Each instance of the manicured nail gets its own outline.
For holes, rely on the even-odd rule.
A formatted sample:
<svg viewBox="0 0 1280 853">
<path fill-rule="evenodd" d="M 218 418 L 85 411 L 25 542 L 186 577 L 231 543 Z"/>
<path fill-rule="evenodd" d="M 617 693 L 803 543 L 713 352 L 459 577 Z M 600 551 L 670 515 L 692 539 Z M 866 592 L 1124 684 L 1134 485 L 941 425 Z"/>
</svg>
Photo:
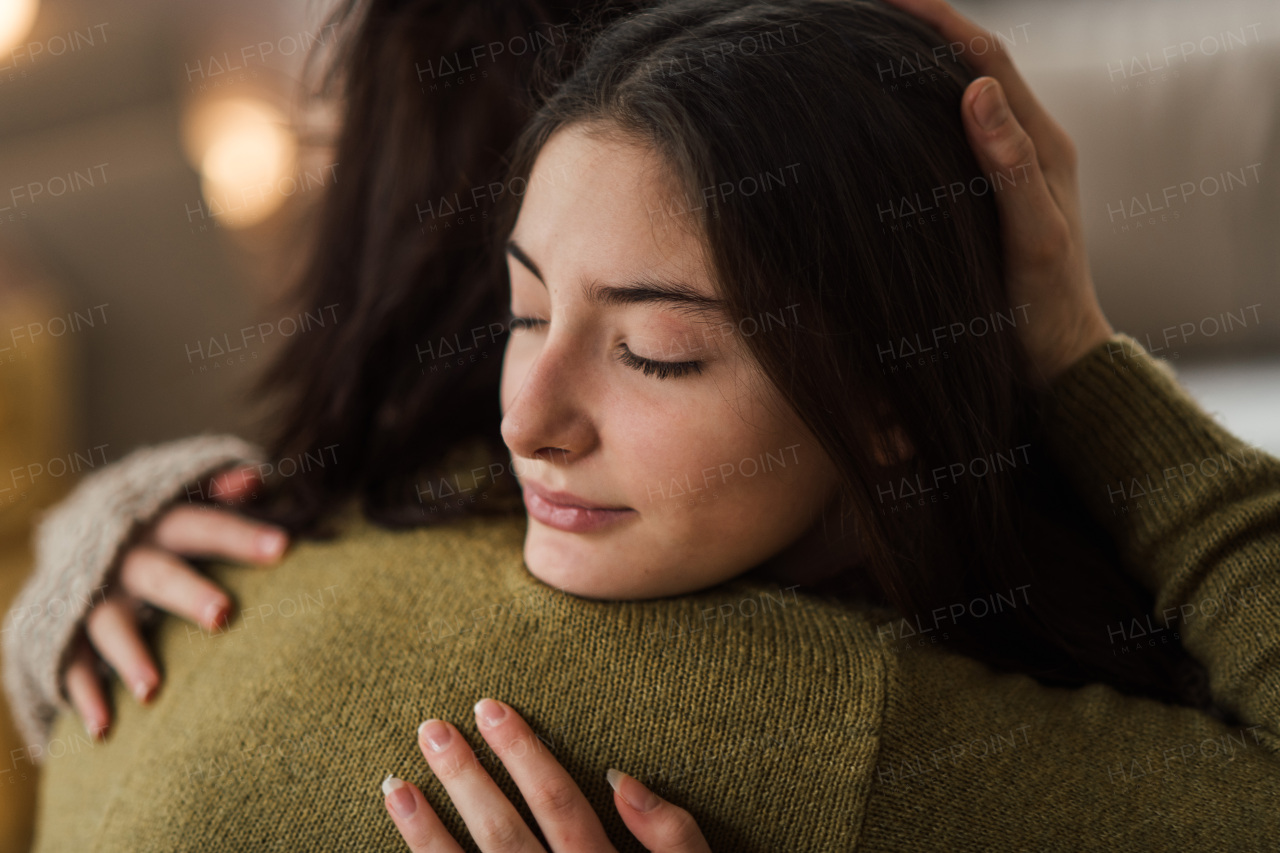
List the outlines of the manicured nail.
<svg viewBox="0 0 1280 853">
<path fill-rule="evenodd" d="M 613 768 L 608 768 L 606 777 L 613 790 L 619 793 L 625 802 L 634 810 L 641 813 L 646 813 L 656 808 L 659 803 L 658 798 L 637 780 Z M 622 789 L 623 782 L 629 778 L 630 782 L 627 786 L 629 792 Z"/>
<path fill-rule="evenodd" d="M 389 805 L 400 819 L 406 819 L 412 816 L 417 809 L 416 800 L 406 783 L 393 775 L 389 774 L 383 782 L 381 787 Z"/>
<path fill-rule="evenodd" d="M 425 739 L 435 752 L 442 752 L 447 748 L 452 736 L 449 727 L 437 719 L 430 719 L 422 723 L 419 728 L 419 739 Z"/>
<path fill-rule="evenodd" d="M 1004 123 L 1008 116 L 1008 108 L 998 85 L 994 82 L 989 82 L 981 91 L 975 100 L 974 107 L 975 116 L 983 129 L 989 131 L 996 129 Z"/>
<path fill-rule="evenodd" d="M 494 726 L 501 722 L 506 716 L 506 710 L 504 706 L 494 700 L 487 698 L 483 698 L 474 705 L 474 710 L 477 716 L 481 720 L 488 726 Z"/>
<path fill-rule="evenodd" d="M 257 547 L 259 555 L 265 559 L 275 559 L 283 553 L 287 545 L 287 536 L 281 531 L 271 531 L 260 534 L 257 540 Z"/>
<path fill-rule="evenodd" d="M 211 629 L 215 629 L 219 627 L 227 614 L 226 612 L 228 607 L 227 603 L 222 601 L 212 601 L 206 608 L 204 614 L 204 624 Z"/>
</svg>

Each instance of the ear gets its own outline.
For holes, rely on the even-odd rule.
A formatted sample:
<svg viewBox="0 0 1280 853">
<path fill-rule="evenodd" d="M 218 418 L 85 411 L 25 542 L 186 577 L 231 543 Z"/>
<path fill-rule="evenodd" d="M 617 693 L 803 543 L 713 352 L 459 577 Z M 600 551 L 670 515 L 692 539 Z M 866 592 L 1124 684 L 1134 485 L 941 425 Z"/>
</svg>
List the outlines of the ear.
<svg viewBox="0 0 1280 853">
<path fill-rule="evenodd" d="M 914 447 L 901 427 L 895 425 L 880 433 L 877 437 L 877 441 L 872 449 L 873 456 L 880 465 L 888 467 L 904 461 L 914 455 L 915 451 Z"/>
</svg>

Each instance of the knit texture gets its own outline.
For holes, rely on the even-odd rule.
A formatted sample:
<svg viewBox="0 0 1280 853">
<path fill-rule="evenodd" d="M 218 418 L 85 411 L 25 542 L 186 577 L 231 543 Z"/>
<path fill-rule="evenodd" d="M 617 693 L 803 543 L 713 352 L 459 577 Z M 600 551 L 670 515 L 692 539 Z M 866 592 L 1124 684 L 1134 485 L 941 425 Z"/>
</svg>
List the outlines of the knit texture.
<svg viewBox="0 0 1280 853">
<path fill-rule="evenodd" d="M 237 462 L 257 462 L 264 456 L 261 450 L 231 435 L 203 435 L 134 451 L 115 464 L 87 476 L 70 495 L 42 516 L 34 536 L 35 570 L 3 621 L 4 686 L 21 735 L 31 747 L 46 742 L 50 723 L 62 709 L 70 709 L 61 691 L 59 671 L 84 614 L 101 600 L 120 553 L 142 525 L 152 520 L 161 508 L 184 494 L 184 487 L 221 468 Z"/>
<path fill-rule="evenodd" d="M 473 520 L 401 533 L 374 528 L 349 511 L 338 541 L 302 544 L 271 571 L 216 565 L 210 572 L 239 602 L 234 622 L 216 635 L 166 617 L 155 638 L 167 680 L 153 705 L 141 708 L 115 683 L 116 724 L 108 743 L 92 746 L 70 714 L 58 719 L 46 748 L 37 850 L 401 850 L 402 844 L 381 803 L 380 781 L 389 772 L 418 784 L 465 849 L 477 849 L 416 746 L 416 726 L 431 715 L 456 723 L 527 820 L 522 799 L 476 730 L 470 706 L 484 695 L 511 702 L 578 782 L 619 850 L 640 850 L 617 818 L 603 771 L 618 766 L 691 811 L 716 851 L 941 850 L 1268 850 L 1280 835 L 1276 626 L 1280 624 L 1280 462 L 1222 431 L 1136 342 L 1120 334 L 1071 367 L 1053 386 L 1048 439 L 1087 503 L 1118 540 L 1126 566 L 1159 596 L 1151 620 L 1122 626 L 1103 626 L 1121 654 L 1135 654 L 1176 634 L 1209 670 L 1213 695 L 1246 722 L 1234 728 L 1200 712 L 1122 695 L 1108 687 L 1050 688 L 949 652 L 944 631 L 923 627 L 904 651 L 899 616 L 886 609 L 840 605 L 743 578 L 691 595 L 640 602 L 602 602 L 565 595 L 530 576 L 521 562 L 524 517 Z"/>
<path fill-rule="evenodd" d="M 514 517 L 394 533 L 351 519 L 333 544 L 304 543 L 272 571 L 219 567 L 211 573 L 237 597 L 237 619 L 217 635 L 173 619 L 161 624 L 157 639 L 166 682 L 153 706 L 143 707 L 116 691 L 117 722 L 108 743 L 94 747 L 70 717 L 56 725 L 43 771 L 39 850 L 398 850 L 404 846 L 382 805 L 380 783 L 389 772 L 418 784 L 460 840 L 467 832 L 415 744 L 418 724 L 432 715 L 455 723 L 514 802 L 523 802 L 474 726 L 472 706 L 482 696 L 501 698 L 519 711 L 581 786 L 621 849 L 638 850 L 618 818 L 604 772 L 612 765 L 631 773 L 677 803 L 693 804 L 714 850 L 846 849 L 855 841 L 876 748 L 874 725 L 883 702 L 883 671 L 860 615 L 777 586 L 738 583 L 680 598 L 623 603 L 574 598 L 539 582 L 523 567 L 524 518 Z M 815 824 L 815 806 L 842 817 Z"/>
</svg>

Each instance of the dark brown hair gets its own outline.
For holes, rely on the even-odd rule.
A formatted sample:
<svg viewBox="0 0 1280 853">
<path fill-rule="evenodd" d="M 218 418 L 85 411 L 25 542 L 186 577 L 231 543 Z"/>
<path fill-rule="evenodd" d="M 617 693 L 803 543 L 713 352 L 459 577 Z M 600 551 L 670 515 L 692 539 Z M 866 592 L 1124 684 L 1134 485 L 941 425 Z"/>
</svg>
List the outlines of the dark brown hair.
<svg viewBox="0 0 1280 853">
<path fill-rule="evenodd" d="M 447 451 L 465 440 L 480 439 L 502 456 L 497 389 L 504 335 L 507 292 L 505 266 L 488 251 L 492 231 L 485 224 L 498 194 L 486 189 L 502 181 L 505 152 L 536 106 L 529 84 L 537 63 L 573 63 L 582 30 L 595 28 L 638 3 L 525 0 L 344 0 L 328 22 L 337 29 L 336 49 L 326 59 L 316 96 L 339 99 L 342 119 L 333 153 L 341 177 L 328 191 L 309 226 L 310 254 L 296 292 L 304 310 L 336 305 L 337 322 L 293 337 L 266 374 L 260 391 L 276 405 L 269 427 L 269 449 L 276 459 L 334 458 L 335 464 L 290 466 L 297 473 L 278 484 L 268 517 L 299 533 L 319 533 L 335 509 L 356 498 L 369 518 L 389 526 L 430 524 L 456 515 L 456 504 L 420 500 L 420 484 L 444 470 Z M 458 223 L 440 214 L 450 200 L 480 200 L 479 222 Z M 475 329 L 477 359 L 441 359 L 441 342 L 465 338 Z M 467 507 L 468 512 L 507 511 L 511 501 L 490 500 Z M 513 489 L 509 476 L 497 484 Z"/>
<path fill-rule="evenodd" d="M 998 667 L 1066 686 L 1101 680 L 1129 692 L 1205 706 L 1202 671 L 1181 649 L 1117 656 L 1107 627 L 1151 611 L 1151 596 L 1119 567 L 1114 550 L 1087 517 L 1035 433 L 1039 400 L 1030 381 L 1028 360 L 1012 327 L 972 336 L 947 348 L 946 362 L 885 369 L 884 350 L 928 339 L 933 330 L 1018 319 L 1004 289 L 998 214 L 991 192 L 952 199 L 943 218 L 886 229 L 884 212 L 903 200 L 934 196 L 933 189 L 983 179 L 961 125 L 958 104 L 973 73 L 922 23 L 876 0 L 674 0 L 628 17 L 600 34 L 570 78 L 551 92 L 516 144 L 509 181 L 528 176 L 539 150 L 558 129 L 577 123 L 657 149 L 687 199 L 697 200 L 719 291 L 736 321 L 790 315 L 799 319 L 744 338 L 750 353 L 817 438 L 837 469 L 845 512 L 866 556 L 824 588 L 889 605 L 907 616 L 924 616 L 1000 596 L 1015 606 L 948 623 L 955 647 Z M 903 501 L 902 491 L 915 497 L 958 464 L 968 475 L 947 481 L 945 502 Z M 915 451 L 898 463 L 883 464 L 872 451 L 896 431 Z M 929 82 L 904 85 L 884 72 L 929 57 Z M 519 206 L 511 198 L 504 202 L 498 230 L 510 229 Z M 793 179 L 760 192 L 763 179 L 790 167 Z M 885 512 L 886 491 L 899 512 Z M 740 191 L 749 177 L 756 192 Z"/>
<path fill-rule="evenodd" d="M 417 99 L 412 63 L 426 42 L 443 54 L 529 27 L 536 4 L 458 3 L 443 36 L 438 4 L 410 3 L 364 15 L 346 63 L 348 111 L 339 150 L 344 182 L 327 203 L 304 292 L 313 305 L 347 301 L 352 307 L 331 336 L 299 336 L 271 375 L 271 387 L 288 395 L 277 454 L 341 442 L 347 457 L 331 471 L 289 484 L 295 527 L 311 529 L 340 502 L 359 495 L 370 518 L 391 524 L 428 524 L 448 515 L 424 512 L 415 484 L 457 440 L 482 436 L 498 452 L 498 357 L 448 373 L 422 373 L 414 347 L 503 321 L 506 287 L 499 246 L 518 214 L 519 197 L 501 195 L 492 227 L 423 237 L 413 210 L 426 198 L 444 198 L 501 174 L 499 152 L 525 121 L 501 185 L 527 180 L 537 153 L 555 131 L 570 124 L 589 126 L 657 149 L 687 197 L 707 203 L 700 215 L 720 293 L 737 320 L 787 314 L 799 320 L 744 339 L 752 356 L 821 443 L 839 474 L 843 507 L 866 550 L 864 558 L 822 589 L 892 606 L 904 615 L 927 614 L 978 598 L 1027 590 L 1025 602 L 987 617 L 956 621 L 953 646 L 994 666 L 1065 686 L 1101 681 L 1128 692 L 1205 707 L 1202 671 L 1178 645 L 1117 657 L 1106 627 L 1152 611 L 1151 596 L 1121 570 L 1113 547 L 1088 518 L 1036 435 L 1039 403 L 1014 329 L 969 336 L 949 347 L 946 363 L 885 368 L 884 349 L 980 318 L 1010 317 L 995 203 L 991 193 L 949 199 L 947 215 L 925 223 L 885 222 L 885 207 L 983 177 L 965 137 L 957 105 L 972 73 L 931 29 L 876 0 L 676 0 L 629 13 L 602 30 L 595 25 L 629 10 L 615 3 L 581 33 L 599 33 L 584 52 L 577 41 L 540 56 L 541 91 L 521 101 L 533 65 L 496 66 L 484 92 L 461 89 L 428 106 Z M 1022 462 L 1002 471 L 951 479 L 946 500 L 886 513 L 883 496 L 902 483 L 927 483 L 938 469 L 1017 454 Z M 724 194 L 713 190 L 788 167 L 794 180 L 765 192 Z M 915 452 L 895 465 L 880 464 L 871 450 L 897 429 Z M 901 85 L 883 70 L 924 56 L 933 64 L 928 82 Z"/>
</svg>

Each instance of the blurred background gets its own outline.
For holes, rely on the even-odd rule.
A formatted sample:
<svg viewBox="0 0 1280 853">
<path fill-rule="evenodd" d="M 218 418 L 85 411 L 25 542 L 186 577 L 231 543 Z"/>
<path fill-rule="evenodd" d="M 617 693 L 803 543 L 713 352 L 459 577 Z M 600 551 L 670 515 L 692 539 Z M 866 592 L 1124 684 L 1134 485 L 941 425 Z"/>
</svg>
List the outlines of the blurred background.
<svg viewBox="0 0 1280 853">
<path fill-rule="evenodd" d="M 324 136 L 330 117 L 302 95 L 304 58 L 333 42 L 323 23 L 330 3 L 156 0 L 0 0 L 0 481 L 0 603 L 6 610 L 29 568 L 29 527 L 40 509 L 56 501 L 83 474 L 148 443 L 208 430 L 253 436 L 254 416 L 243 395 L 278 343 L 300 328 L 280 302 L 297 257 L 292 252 L 308 205 L 341 175 L 321 145 L 301 144 Z M 28 849 L 37 777 L 5 709 L 0 705 L 0 852 Z"/>
<path fill-rule="evenodd" d="M 295 251 L 308 207 L 342 174 L 323 146 L 333 115 L 304 98 L 303 63 L 308 50 L 323 51 L 333 35 L 322 27 L 330 3 L 275 0 L 0 0 L 0 606 L 6 607 L 28 568 L 27 538 L 33 518 L 85 473 L 146 444 L 203 431 L 231 431 L 255 439 L 255 418 L 243 395 L 281 341 L 301 328 L 280 300 L 299 262 Z M 1188 387 L 1234 432 L 1273 453 L 1280 453 L 1280 276 L 1280 4 L 1274 0 L 1005 2 L 968 1 L 955 4 L 1006 43 L 1034 90 L 1078 144 L 1087 239 L 1100 298 L 1111 323 L 1173 363 Z M 36 777 L 0 706 L 0 851 L 27 849 Z M 908 69 L 897 69 L 887 83 L 909 84 Z"/>
</svg>

